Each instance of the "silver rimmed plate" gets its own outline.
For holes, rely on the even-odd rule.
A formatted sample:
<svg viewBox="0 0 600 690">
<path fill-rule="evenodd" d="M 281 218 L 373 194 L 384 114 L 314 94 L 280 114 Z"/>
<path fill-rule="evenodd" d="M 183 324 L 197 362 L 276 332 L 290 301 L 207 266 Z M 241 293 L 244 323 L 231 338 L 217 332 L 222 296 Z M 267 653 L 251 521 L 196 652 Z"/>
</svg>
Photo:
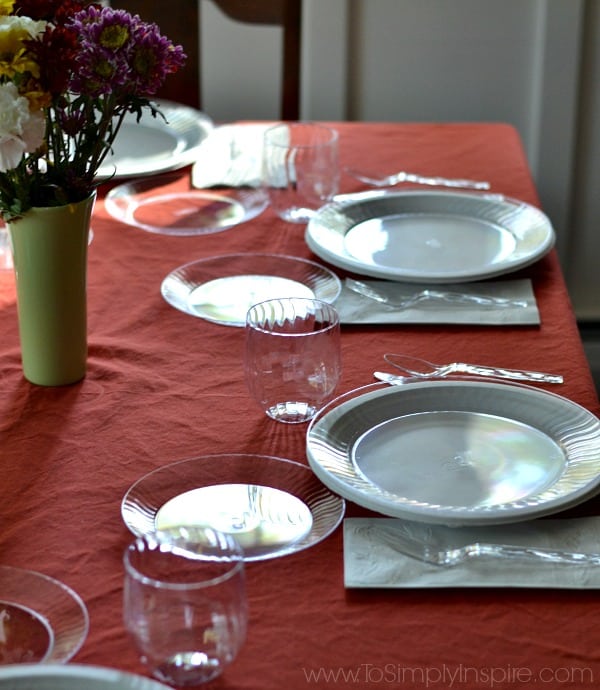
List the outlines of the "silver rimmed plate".
<svg viewBox="0 0 600 690">
<path fill-rule="evenodd" d="M 105 197 L 105 206 L 108 213 L 119 221 L 151 233 L 181 236 L 215 234 L 257 217 L 268 205 L 268 197 L 265 189 L 227 188 L 216 190 L 181 189 L 181 175 L 163 175 L 131 181 L 113 188 Z"/>
<path fill-rule="evenodd" d="M 514 271 L 538 260 L 554 246 L 555 233 L 547 216 L 531 205 L 499 195 L 434 191 L 375 191 L 337 197 L 335 201 L 322 207 L 308 223 L 305 236 L 308 245 L 321 259 L 349 271 L 373 277 L 410 282 L 439 283 L 466 282 L 484 279 Z"/>
<path fill-rule="evenodd" d="M 208 455 L 186 459 L 160 468 L 144 476 L 129 488 L 122 501 L 121 513 L 126 526 L 138 537 L 156 530 L 185 525 L 209 526 L 234 535 L 243 547 L 246 561 L 255 561 L 278 557 L 311 547 L 327 537 L 341 523 L 345 508 L 344 500 L 326 488 L 306 465 L 276 457 L 240 453 Z"/>
<path fill-rule="evenodd" d="M 334 273 L 314 262 L 283 255 L 246 253 L 224 255 L 191 262 L 176 269 L 165 278 L 161 287 L 161 294 L 167 302 L 180 311 L 220 324 L 232 326 L 244 326 L 247 310 L 254 304 L 271 298 L 288 297 L 299 297 L 316 298 L 332 304 L 340 294 L 341 282 Z"/>
<path fill-rule="evenodd" d="M 113 152 L 107 156 L 97 174 L 97 178 L 121 179 L 155 174 L 175 170 L 195 162 L 200 146 L 214 127 L 212 120 L 202 112 L 174 102 L 159 100 L 155 102 L 164 116 L 153 117 L 149 111 L 144 111 L 138 123 L 136 114 L 127 114 L 122 124 L 113 146 Z"/>
<path fill-rule="evenodd" d="M 114 669 L 89 665 L 81 665 L 73 664 L 62 666 L 47 664 L 33 666 L 28 664 L 0 668 L 0 690 L 80 690 L 84 689 L 89 690 L 170 690 L 169 686 L 142 676 L 127 673 Z"/>
<path fill-rule="evenodd" d="M 587 410 L 558 395 L 524 385 L 464 380 L 438 380 L 391 387 L 374 384 L 343 395 L 322 409 L 312 421 L 307 432 L 307 456 L 316 475 L 334 491 L 360 505 L 389 516 L 445 525 L 481 525 L 522 521 L 558 512 L 588 499 L 600 486 L 600 421 Z"/>
<path fill-rule="evenodd" d="M 0 564 L 0 665 L 0 679 L 3 665 L 27 663 L 64 663 L 71 659 L 80 648 L 88 633 L 89 619 L 86 607 L 78 594 L 61 582 L 41 573 Z"/>
</svg>

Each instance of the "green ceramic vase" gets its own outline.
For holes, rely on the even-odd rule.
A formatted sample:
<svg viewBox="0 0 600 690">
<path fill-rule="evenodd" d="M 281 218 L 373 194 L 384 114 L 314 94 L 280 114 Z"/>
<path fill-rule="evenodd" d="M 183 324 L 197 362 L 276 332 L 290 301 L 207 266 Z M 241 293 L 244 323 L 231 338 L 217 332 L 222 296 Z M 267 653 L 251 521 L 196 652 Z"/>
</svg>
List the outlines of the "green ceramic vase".
<svg viewBox="0 0 600 690">
<path fill-rule="evenodd" d="M 75 383 L 85 377 L 87 360 L 87 255 L 90 221 L 95 198 L 94 194 L 84 201 L 57 207 L 32 208 L 21 218 L 8 224 L 10 233 L 17 292 L 17 301 L 23 373 L 26 379 L 35 384 L 45 386 L 57 386 Z"/>
</svg>

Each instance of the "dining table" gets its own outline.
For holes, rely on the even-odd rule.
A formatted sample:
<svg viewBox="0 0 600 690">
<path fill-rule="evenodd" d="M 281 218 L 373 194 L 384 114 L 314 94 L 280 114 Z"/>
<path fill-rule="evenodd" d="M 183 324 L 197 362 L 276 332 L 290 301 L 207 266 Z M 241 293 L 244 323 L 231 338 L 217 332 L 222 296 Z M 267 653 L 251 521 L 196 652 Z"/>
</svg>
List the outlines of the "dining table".
<svg viewBox="0 0 600 690">
<path fill-rule="evenodd" d="M 284 222 L 268 207 L 256 217 L 217 233 L 180 236 L 148 232 L 115 219 L 105 209 L 105 196 L 119 181 L 100 186 L 94 210 L 88 260 L 88 361 L 86 377 L 75 385 L 40 387 L 26 381 L 21 368 L 15 284 L 12 270 L 0 273 L 0 564 L 34 570 L 59 580 L 79 593 L 89 612 L 89 634 L 70 663 L 98 665 L 148 676 L 125 629 L 122 618 L 123 552 L 133 538 L 120 515 L 123 496 L 140 477 L 177 461 L 200 456 L 239 453 L 287 459 L 307 466 L 307 424 L 283 424 L 268 418 L 250 396 L 244 378 L 244 328 L 226 326 L 176 310 L 160 295 L 163 278 L 180 265 L 220 255 L 260 252 L 324 262 L 307 247 L 304 225 Z M 313 688 L 506 688 L 527 687 L 572 688 L 595 687 L 600 680 L 600 631 L 596 632 L 598 594 L 595 588 L 509 587 L 349 587 L 344 582 L 344 537 L 341 523 L 329 536 L 310 547 L 283 556 L 246 563 L 246 581 L 249 613 L 247 639 L 235 661 L 209 687 L 235 690 L 269 690 Z M 562 385 L 538 385 L 598 415 L 600 405 L 555 247 L 538 260 L 496 280 L 530 279 L 541 318 L 534 324 L 427 323 L 341 324 L 342 372 L 337 394 L 373 383 L 373 371 L 385 369 L 384 352 L 405 353 L 436 362 L 463 361 L 563 374 Z M 344 171 L 349 167 L 389 172 L 397 170 L 490 181 L 490 191 L 540 208 L 540 201 L 518 130 L 503 122 L 347 122 L 327 122 L 338 131 L 342 194 L 364 191 L 367 187 Z M 600 501 L 592 496 L 551 516 L 555 519 L 600 515 Z M 376 516 L 374 512 L 347 499 L 345 518 Z M 189 188 L 190 166 L 175 171 L 182 189 Z M 342 280 L 347 271 L 329 266 Z M 405 183 L 395 189 L 418 188 Z"/>
</svg>

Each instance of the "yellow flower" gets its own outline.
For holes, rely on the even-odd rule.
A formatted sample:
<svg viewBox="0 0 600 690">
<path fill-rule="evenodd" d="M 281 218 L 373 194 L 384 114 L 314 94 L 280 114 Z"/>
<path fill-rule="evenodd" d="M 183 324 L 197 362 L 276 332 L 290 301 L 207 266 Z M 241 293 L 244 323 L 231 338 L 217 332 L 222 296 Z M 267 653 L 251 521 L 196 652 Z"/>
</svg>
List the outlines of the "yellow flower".
<svg viewBox="0 0 600 690">
<path fill-rule="evenodd" d="M 0 15 L 9 15 L 13 12 L 14 0 L 0 0 Z"/>
<path fill-rule="evenodd" d="M 39 78 L 40 73 L 39 66 L 36 62 L 26 55 L 25 49 L 21 49 L 16 54 L 10 55 L 4 60 L 0 60 L 0 78 L 5 77 L 12 80 L 18 73 L 22 75 L 28 73 L 34 77 Z"/>
<path fill-rule="evenodd" d="M 23 41 L 32 39 L 38 34 L 44 31 L 47 24 L 43 21 L 35 21 L 28 17 L 4 16 L 0 13 L 0 54 L 5 60 L 9 55 L 14 55 L 23 50 Z M 7 0 L 0 0 L 1 3 Z"/>
</svg>

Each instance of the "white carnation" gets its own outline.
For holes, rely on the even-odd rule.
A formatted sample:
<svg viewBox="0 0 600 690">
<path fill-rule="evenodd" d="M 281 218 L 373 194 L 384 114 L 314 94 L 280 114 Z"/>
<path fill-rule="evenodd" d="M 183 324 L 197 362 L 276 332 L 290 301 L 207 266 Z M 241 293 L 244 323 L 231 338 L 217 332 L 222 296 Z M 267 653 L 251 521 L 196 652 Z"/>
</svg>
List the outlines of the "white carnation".
<svg viewBox="0 0 600 690">
<path fill-rule="evenodd" d="M 30 112 L 28 99 L 19 95 L 16 86 L 11 82 L 0 85 L 0 172 L 6 172 L 16 167 L 20 162 L 24 154 L 32 152 L 39 148 L 44 141 L 45 123 L 43 113 L 39 111 Z"/>
<path fill-rule="evenodd" d="M 37 21 L 25 16 L 12 15 L 0 17 L 0 42 L 5 53 L 15 53 L 22 48 L 22 41 L 28 39 L 34 38 L 45 30 L 48 22 L 42 21 Z"/>
</svg>

